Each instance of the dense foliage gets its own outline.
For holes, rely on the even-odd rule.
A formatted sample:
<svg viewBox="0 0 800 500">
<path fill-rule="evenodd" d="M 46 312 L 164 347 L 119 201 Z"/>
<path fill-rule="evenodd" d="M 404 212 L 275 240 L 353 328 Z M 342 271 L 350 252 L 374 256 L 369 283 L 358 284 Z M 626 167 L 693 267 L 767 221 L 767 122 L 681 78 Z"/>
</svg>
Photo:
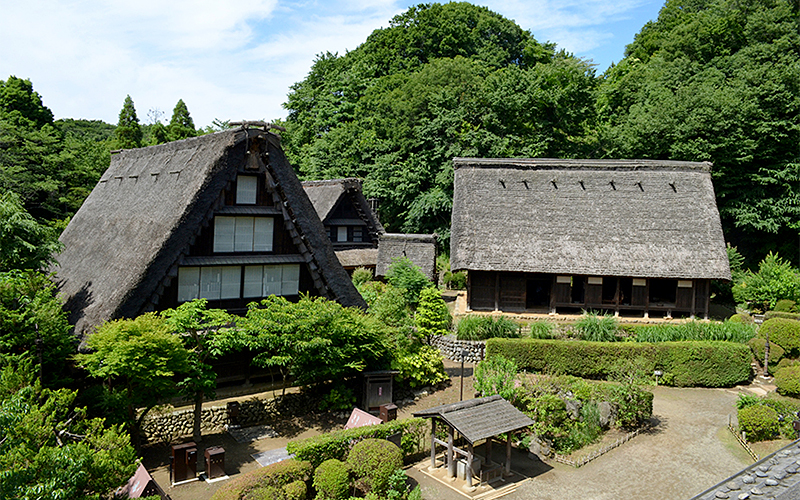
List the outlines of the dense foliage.
<svg viewBox="0 0 800 500">
<path fill-rule="evenodd" d="M 512 360 L 507 359 L 500 355 L 497 355 L 479 362 L 475 368 L 475 374 L 474 387 L 481 397 L 491 396 L 497 394 L 509 401 L 513 401 L 515 393 L 515 383 L 518 370 L 516 363 Z"/>
<path fill-rule="evenodd" d="M 686 341 L 726 341 L 740 343 L 746 343 L 755 336 L 756 326 L 750 321 L 745 323 L 737 320 L 727 320 L 723 322 L 706 322 L 693 320 L 677 324 L 639 325 L 625 327 L 626 331 L 635 337 L 636 342 L 663 342 Z"/>
<path fill-rule="evenodd" d="M 481 315 L 469 314 L 461 318 L 457 325 L 456 331 L 458 340 L 485 340 L 491 338 L 518 338 L 522 335 L 520 325 L 508 318 L 503 316 L 494 317 L 487 315 Z"/>
<path fill-rule="evenodd" d="M 581 340 L 600 342 L 612 342 L 617 340 L 616 335 L 618 325 L 616 320 L 613 316 L 607 315 L 602 315 L 592 312 L 584 312 L 578 321 L 575 323 L 574 328 L 578 333 Z"/>
<path fill-rule="evenodd" d="M 520 369 L 541 372 L 572 375 L 585 378 L 606 379 L 617 370 L 619 359 L 638 359 L 644 363 L 643 370 L 651 375 L 656 370 L 662 371 L 661 383 L 681 387 L 699 386 L 704 387 L 727 387 L 748 380 L 751 372 L 752 353 L 748 345 L 725 342 L 689 342 L 631 343 L 583 342 L 552 340 L 518 339 L 489 339 L 486 346 L 486 359 L 499 355 L 515 361 Z"/>
<path fill-rule="evenodd" d="M 800 365 L 794 364 L 794 365 L 779 367 L 775 372 L 775 383 L 778 393 L 782 395 L 798 397 L 800 394 Z"/>
<path fill-rule="evenodd" d="M 403 451 L 393 443 L 384 439 L 367 438 L 354 445 L 348 455 L 347 464 L 354 477 L 356 487 L 364 493 L 373 493 L 383 497 L 388 487 L 390 478 L 395 471 L 403 466 Z"/>
<path fill-rule="evenodd" d="M 779 300 L 800 301 L 800 273 L 792 267 L 790 263 L 780 258 L 777 254 L 770 253 L 759 263 L 758 272 L 746 271 L 737 283 L 732 288 L 733 296 L 737 303 L 742 303 L 751 308 L 761 311 L 766 311 L 774 309 Z"/>
<path fill-rule="evenodd" d="M 800 19 L 798 4 L 792 0 L 756 0 L 748 3 L 731 0 L 667 0 L 656 21 L 647 23 L 627 48 L 624 60 L 607 71 L 599 88 L 598 109 L 602 125 L 599 133 L 606 156 L 617 158 L 645 158 L 712 161 L 714 186 L 726 236 L 751 261 L 771 250 L 796 256 L 796 231 L 800 217 L 798 181 L 800 174 L 797 145 L 800 141 L 800 68 L 796 63 L 800 56 Z"/>
<path fill-rule="evenodd" d="M 210 499 L 215 500 L 241 500 L 255 498 L 278 499 L 284 496 L 285 489 L 297 482 L 306 483 L 312 476 L 314 469 L 309 462 L 293 459 L 289 459 L 239 475 L 223 484 Z M 301 496 L 292 498 L 305 498 Z M 303 489 L 305 493 L 305 483 Z"/>
<path fill-rule="evenodd" d="M 452 323 L 452 317 L 448 310 L 447 306 L 442 297 L 441 292 L 437 287 L 429 287 L 422 290 L 420 294 L 419 304 L 416 311 L 415 320 L 418 335 L 422 337 L 428 337 L 432 335 L 445 335 L 448 333 Z"/>
<path fill-rule="evenodd" d="M 394 17 L 387 28 L 375 30 L 360 47 L 344 55 L 325 53 L 316 59 L 307 78 L 293 86 L 286 105 L 289 112 L 285 145 L 289 156 L 306 178 L 331 178 L 353 176 L 365 178 L 365 194 L 381 198 L 381 217 L 389 230 L 428 233 L 436 232 L 446 241 L 449 232 L 452 191 L 452 157 L 457 156 L 575 156 L 587 151 L 582 140 L 594 117 L 592 94 L 596 82 L 591 65 L 539 42 L 513 22 L 485 8 L 464 3 L 422 4 Z"/>
<path fill-rule="evenodd" d="M 761 326 L 758 333 L 760 338 L 769 338 L 770 342 L 774 342 L 786 351 L 788 356 L 795 357 L 800 353 L 800 321 L 790 319 L 776 318 L 772 318 L 764 322 Z"/>
<path fill-rule="evenodd" d="M 321 463 L 314 472 L 313 485 L 317 493 L 317 500 L 339 500 L 347 497 L 350 490 L 350 471 L 345 463 L 336 459 L 328 459 Z"/>
<path fill-rule="evenodd" d="M 779 431 L 780 427 L 777 413 L 774 409 L 764 405 L 751 405 L 737 411 L 737 416 L 740 430 L 745 431 L 748 441 L 759 441 L 772 439 Z"/>
</svg>

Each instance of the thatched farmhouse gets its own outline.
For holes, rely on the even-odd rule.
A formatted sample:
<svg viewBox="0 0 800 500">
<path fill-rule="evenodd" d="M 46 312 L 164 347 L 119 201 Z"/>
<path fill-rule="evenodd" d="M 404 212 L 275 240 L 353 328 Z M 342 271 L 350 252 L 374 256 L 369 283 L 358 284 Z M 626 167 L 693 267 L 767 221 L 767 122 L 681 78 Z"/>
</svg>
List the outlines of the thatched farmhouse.
<svg viewBox="0 0 800 500">
<path fill-rule="evenodd" d="M 351 271 L 359 267 L 375 270 L 378 253 L 378 240 L 384 229 L 363 193 L 360 179 L 352 178 L 326 180 L 306 181 L 302 183 L 305 190 L 326 230 L 338 259 L 346 270 Z"/>
<path fill-rule="evenodd" d="M 708 163 L 644 160 L 478 159 L 456 158 L 451 240 L 451 269 L 468 271 L 468 307 L 473 310 L 568 312 L 586 309 L 635 314 L 668 316 L 675 314 L 707 316 L 711 279 L 730 280 L 730 271 Z"/>
<path fill-rule="evenodd" d="M 326 232 L 304 190 L 281 150 L 279 136 L 262 129 L 239 128 L 162 145 L 120 152 L 112 157 L 111 165 L 61 236 L 64 250 L 58 257 L 57 281 L 79 335 L 109 319 L 133 317 L 147 311 L 166 309 L 196 298 L 207 298 L 210 306 L 241 313 L 248 303 L 273 294 L 293 298 L 304 292 L 334 299 L 347 306 L 366 306 L 336 258 Z"/>
<path fill-rule="evenodd" d="M 376 276 L 381 277 L 385 275 L 389 267 L 395 260 L 405 257 L 422 270 L 427 277 L 435 282 L 437 278 L 435 264 L 437 249 L 437 238 L 435 234 L 419 234 L 383 233 L 381 237 L 378 249 L 378 256 L 376 272 Z"/>
</svg>

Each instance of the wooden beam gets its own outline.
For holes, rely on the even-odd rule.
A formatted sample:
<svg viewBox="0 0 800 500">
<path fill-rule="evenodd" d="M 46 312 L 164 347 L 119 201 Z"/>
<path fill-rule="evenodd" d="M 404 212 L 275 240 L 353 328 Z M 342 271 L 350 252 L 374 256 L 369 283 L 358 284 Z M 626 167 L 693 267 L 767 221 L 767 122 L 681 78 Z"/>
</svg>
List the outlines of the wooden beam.
<svg viewBox="0 0 800 500">
<path fill-rule="evenodd" d="M 506 448 L 506 453 L 505 474 L 510 476 L 511 472 L 511 432 L 507 433 Z"/>
<path fill-rule="evenodd" d="M 435 459 L 436 455 L 436 419 L 432 417 L 431 422 L 431 469 L 436 468 L 436 463 Z"/>
<path fill-rule="evenodd" d="M 495 272 L 495 305 L 494 310 L 497 311 L 499 310 L 499 306 L 500 286 L 500 272 L 496 271 Z"/>
<path fill-rule="evenodd" d="M 493 437 L 489 437 L 486 442 L 486 461 L 487 465 L 491 464 L 492 462 L 491 458 L 492 452 L 492 447 Z"/>
<path fill-rule="evenodd" d="M 456 464 L 454 458 L 454 454 L 453 450 L 454 446 L 454 430 L 452 426 L 448 426 L 448 435 L 447 454 L 446 452 L 448 471 L 448 477 L 456 477 Z"/>
<path fill-rule="evenodd" d="M 466 476 L 467 484 L 470 488 L 472 485 L 472 466 L 474 454 L 473 444 L 469 442 L 468 449 L 468 454 L 466 462 Z"/>
</svg>

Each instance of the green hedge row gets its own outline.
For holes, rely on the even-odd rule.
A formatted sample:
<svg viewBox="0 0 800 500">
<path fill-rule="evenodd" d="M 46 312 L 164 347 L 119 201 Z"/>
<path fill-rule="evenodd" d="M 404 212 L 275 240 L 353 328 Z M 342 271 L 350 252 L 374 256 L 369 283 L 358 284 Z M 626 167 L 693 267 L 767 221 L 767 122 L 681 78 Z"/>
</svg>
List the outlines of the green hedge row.
<svg viewBox="0 0 800 500">
<path fill-rule="evenodd" d="M 765 320 L 768 320 L 774 318 L 800 320 L 800 313 L 796 313 L 776 311 L 767 311 L 764 316 Z"/>
<path fill-rule="evenodd" d="M 752 353 L 748 345 L 728 342 L 699 342 L 619 343 L 528 339 L 491 339 L 486 341 L 486 358 L 499 355 L 515 361 L 520 369 L 557 374 L 564 374 L 593 379 L 605 379 L 618 367 L 620 359 L 639 359 L 647 370 L 659 370 L 663 372 L 661 382 L 680 387 L 728 387 L 748 380 L 751 374 Z"/>
<path fill-rule="evenodd" d="M 336 459 L 342 461 L 346 459 L 349 451 L 354 444 L 368 438 L 386 439 L 401 432 L 401 448 L 405 456 L 421 451 L 421 440 L 424 435 L 426 428 L 424 419 L 416 418 L 396 420 L 384 424 L 368 426 L 326 433 L 303 440 L 288 442 L 287 451 L 295 455 L 297 459 L 309 461 L 316 468 L 327 459 Z"/>
</svg>

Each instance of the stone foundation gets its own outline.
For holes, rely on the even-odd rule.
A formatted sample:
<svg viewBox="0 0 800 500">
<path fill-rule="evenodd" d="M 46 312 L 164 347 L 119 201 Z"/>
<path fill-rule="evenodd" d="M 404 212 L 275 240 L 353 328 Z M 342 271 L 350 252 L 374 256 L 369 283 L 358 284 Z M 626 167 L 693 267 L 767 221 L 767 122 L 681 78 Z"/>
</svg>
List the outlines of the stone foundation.
<svg viewBox="0 0 800 500">
<path fill-rule="evenodd" d="M 461 352 L 466 350 L 468 354 L 464 357 L 464 361 L 468 363 L 477 363 L 483 360 L 485 355 L 485 341 L 479 341 L 457 340 L 454 334 L 445 336 L 430 336 L 430 344 L 439 349 L 443 356 L 448 359 L 457 362 L 461 362 Z"/>
</svg>

